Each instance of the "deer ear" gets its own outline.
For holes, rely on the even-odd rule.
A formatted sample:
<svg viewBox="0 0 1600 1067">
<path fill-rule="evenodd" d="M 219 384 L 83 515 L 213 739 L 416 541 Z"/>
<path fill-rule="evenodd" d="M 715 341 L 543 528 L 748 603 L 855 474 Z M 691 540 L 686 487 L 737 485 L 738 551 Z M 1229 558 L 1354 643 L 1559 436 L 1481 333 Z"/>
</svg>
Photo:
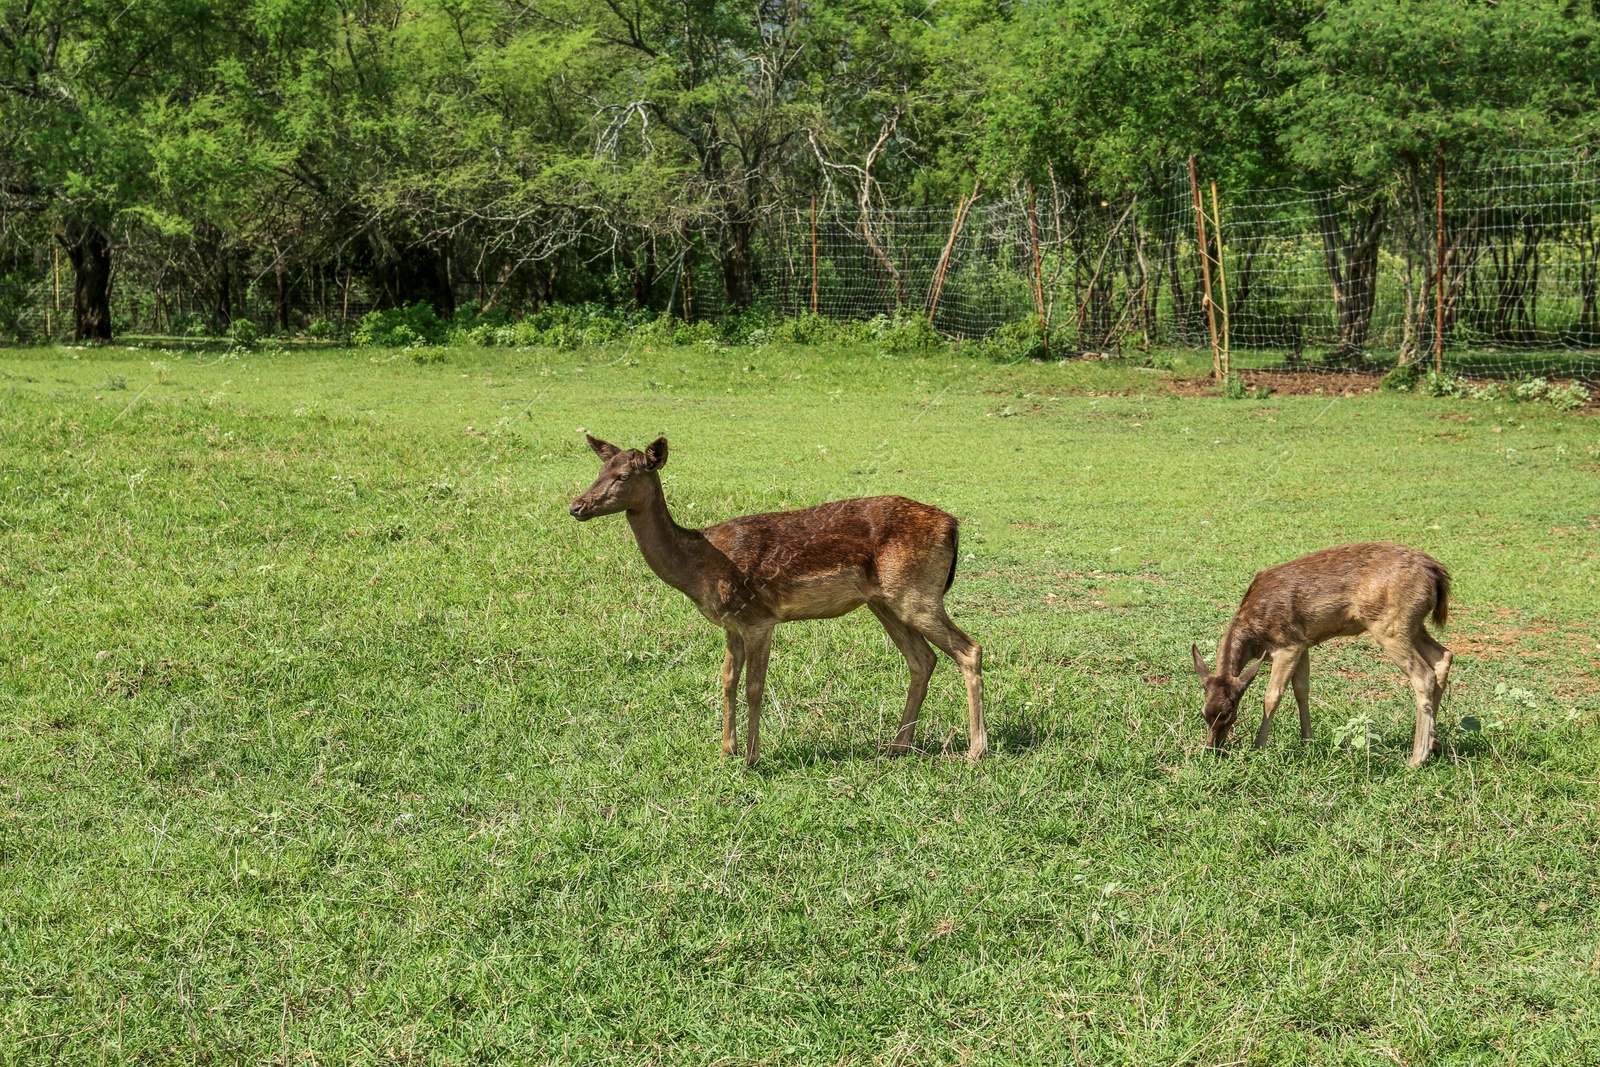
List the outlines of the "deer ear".
<svg viewBox="0 0 1600 1067">
<path fill-rule="evenodd" d="M 607 462 L 621 451 L 618 447 L 586 433 L 585 437 L 588 444 L 591 448 L 603 462 Z"/>
<path fill-rule="evenodd" d="M 1210 678 L 1210 673 L 1206 667 L 1197 646 L 1192 644 L 1191 647 L 1193 666 L 1196 674 L 1203 683 Z"/>
<path fill-rule="evenodd" d="M 658 470 L 665 466 L 668 454 L 668 445 L 666 437 L 659 437 L 644 449 L 647 469 Z"/>
<path fill-rule="evenodd" d="M 1264 656 L 1239 676 L 1239 683 L 1241 691 L 1249 686 L 1253 681 L 1257 675 L 1261 667 L 1266 661 L 1266 657 Z"/>
</svg>

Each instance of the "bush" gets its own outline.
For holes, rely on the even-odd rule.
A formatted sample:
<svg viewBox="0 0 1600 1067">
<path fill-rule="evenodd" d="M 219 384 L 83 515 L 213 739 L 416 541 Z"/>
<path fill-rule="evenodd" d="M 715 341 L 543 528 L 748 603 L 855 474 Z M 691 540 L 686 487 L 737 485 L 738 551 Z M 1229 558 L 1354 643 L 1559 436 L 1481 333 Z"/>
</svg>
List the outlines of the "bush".
<svg viewBox="0 0 1600 1067">
<path fill-rule="evenodd" d="M 890 352 L 915 352 L 932 350 L 942 347 L 944 340 L 922 312 L 900 308 L 891 316 L 879 316 L 871 321 L 874 331 Z"/>
<path fill-rule="evenodd" d="M 324 318 L 318 318 L 310 323 L 306 328 L 306 335 L 314 340 L 333 340 L 339 338 L 343 332 L 341 325 Z"/>
<path fill-rule="evenodd" d="M 1405 363 L 1398 365 L 1384 375 L 1381 381 L 1382 388 L 1386 390 L 1406 392 L 1412 391 L 1416 388 L 1420 375 L 1416 363 Z"/>
<path fill-rule="evenodd" d="M 1253 394 L 1240 375 L 1229 373 L 1224 380 L 1224 395 L 1229 399 L 1247 399 Z"/>
<path fill-rule="evenodd" d="M 261 335 L 260 330 L 251 320 L 244 318 L 234 319 L 227 334 L 231 343 L 238 346 L 248 347 L 256 343 Z"/>
<path fill-rule="evenodd" d="M 1513 388 L 1512 393 L 1513 398 L 1519 401 L 1526 402 L 1536 401 L 1547 398 L 1550 391 L 1550 386 L 1547 379 L 1542 377 L 1536 377 L 1521 381 Z"/>
<path fill-rule="evenodd" d="M 826 343 L 833 340 L 837 332 L 835 322 L 822 316 L 806 312 L 796 317 L 781 320 L 772 327 L 772 339 L 776 341 L 806 345 Z"/>
<path fill-rule="evenodd" d="M 1030 318 L 1003 326 L 979 343 L 979 351 L 987 357 L 999 362 L 1018 362 L 1030 359 L 1045 359 L 1049 354 L 1046 336 L 1037 320 Z"/>
<path fill-rule="evenodd" d="M 1581 409 L 1589 404 L 1590 396 L 1588 389 L 1574 380 L 1566 386 L 1553 388 L 1548 391 L 1547 398 L 1556 409 L 1562 411 L 1572 411 Z"/>
<path fill-rule="evenodd" d="M 447 324 L 439 318 L 430 305 L 421 301 L 405 307 L 372 311 L 363 317 L 352 336 L 353 343 L 362 347 L 415 347 L 421 345 L 436 345 L 445 342 L 449 331 Z"/>
<path fill-rule="evenodd" d="M 1452 373 L 1435 371 L 1429 372 L 1423 380 L 1424 390 L 1430 397 L 1460 397 L 1462 393 L 1462 388 L 1459 381 Z"/>
</svg>

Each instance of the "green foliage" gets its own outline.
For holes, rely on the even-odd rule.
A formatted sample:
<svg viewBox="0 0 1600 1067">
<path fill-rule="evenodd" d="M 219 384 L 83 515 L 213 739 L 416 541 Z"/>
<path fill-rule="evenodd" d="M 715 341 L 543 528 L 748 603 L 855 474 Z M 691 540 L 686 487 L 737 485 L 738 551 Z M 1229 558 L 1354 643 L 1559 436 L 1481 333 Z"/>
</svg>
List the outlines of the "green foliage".
<svg viewBox="0 0 1600 1067">
<path fill-rule="evenodd" d="M 449 328 L 429 304 L 418 302 L 404 307 L 371 311 L 363 317 L 352 335 L 352 343 L 361 347 L 378 347 L 401 348 L 440 344 L 446 340 Z"/>
<path fill-rule="evenodd" d="M 943 347 L 945 341 L 937 332 L 923 313 L 906 309 L 897 309 L 893 316 L 881 315 L 870 321 L 869 327 L 888 351 L 900 353 L 924 352 Z"/>
<path fill-rule="evenodd" d="M 1425 393 L 1433 397 L 1459 397 L 1463 395 L 1463 388 L 1458 377 L 1450 372 L 1429 371 L 1422 381 Z"/>
<path fill-rule="evenodd" d="M 1387 390 L 1401 392 L 1410 392 L 1415 390 L 1421 378 L 1421 373 L 1418 366 L 1415 362 L 1398 364 L 1381 378 L 1381 387 Z"/>
<path fill-rule="evenodd" d="M 1048 358 L 1050 354 L 1047 336 L 1036 318 L 1031 317 L 1002 327 L 974 346 L 977 352 L 991 361 L 1009 363 Z"/>
<path fill-rule="evenodd" d="M 232 344 L 242 347 L 251 347 L 259 341 L 261 334 L 259 329 L 250 319 L 240 317 L 234 320 L 230 325 L 228 333 L 228 339 Z"/>
<path fill-rule="evenodd" d="M 1544 377 L 1530 377 L 1517 382 L 1511 389 L 1511 395 L 1513 399 L 1523 402 L 1547 400 L 1550 392 L 1550 382 Z"/>
<path fill-rule="evenodd" d="M 1553 387 L 1548 391 L 1546 398 L 1557 410 L 1567 412 L 1583 409 L 1589 404 L 1591 397 L 1588 389 L 1582 384 L 1573 380 L 1566 385 Z"/>
<path fill-rule="evenodd" d="M 1230 373 L 1224 378 L 1223 387 L 1224 396 L 1229 399 L 1245 399 L 1251 397 L 1251 391 L 1240 375 Z"/>
</svg>

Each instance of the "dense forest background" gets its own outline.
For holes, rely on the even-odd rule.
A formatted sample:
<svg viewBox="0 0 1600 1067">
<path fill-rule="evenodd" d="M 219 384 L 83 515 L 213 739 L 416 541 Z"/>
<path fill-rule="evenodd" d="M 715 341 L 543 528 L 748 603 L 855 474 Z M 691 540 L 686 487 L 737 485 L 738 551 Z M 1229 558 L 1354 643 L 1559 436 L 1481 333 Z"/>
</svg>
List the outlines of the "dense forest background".
<svg viewBox="0 0 1600 1067">
<path fill-rule="evenodd" d="M 1439 165 L 1474 174 L 1535 149 L 1586 160 L 1600 112 L 1597 5 L 1556 0 L 1230 0 L 1212 5 L 1160 0 L 276 0 L 0 0 L 0 305 L 9 300 L 12 335 L 44 285 L 69 302 L 72 336 L 106 340 L 116 324 L 115 297 L 164 286 L 209 331 L 226 334 L 250 298 L 269 304 L 270 329 L 301 332 L 330 307 L 429 305 L 443 318 L 580 303 L 684 316 L 726 314 L 777 300 L 776 232 L 791 250 L 817 212 L 855 225 L 868 262 L 881 265 L 891 307 L 906 300 L 899 262 L 871 221 L 922 208 L 942 221 L 972 203 L 1046 201 L 1054 240 L 1100 249 L 1132 212 L 1151 220 L 1182 218 L 1184 160 L 1224 189 L 1290 187 L 1311 198 L 1336 304 L 1335 341 L 1360 351 L 1381 236 L 1414 253 L 1416 330 L 1425 332 L 1438 236 L 1431 223 Z M 1151 246 L 1128 244 L 1129 270 L 1159 259 L 1160 227 L 1150 224 Z M 1593 320 L 1594 264 L 1585 257 L 1579 284 Z M 1539 217 L 1512 226 L 1537 251 Z M 1480 211 L 1455 225 L 1455 243 L 1486 216 Z"/>
</svg>

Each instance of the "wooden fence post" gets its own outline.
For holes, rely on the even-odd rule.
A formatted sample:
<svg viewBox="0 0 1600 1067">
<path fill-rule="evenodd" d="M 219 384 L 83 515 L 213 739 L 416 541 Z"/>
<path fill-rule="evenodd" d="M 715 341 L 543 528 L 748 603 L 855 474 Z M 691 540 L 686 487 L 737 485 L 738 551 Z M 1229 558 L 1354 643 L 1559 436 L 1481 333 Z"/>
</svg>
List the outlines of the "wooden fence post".
<svg viewBox="0 0 1600 1067">
<path fill-rule="evenodd" d="M 1198 185 L 1195 159 L 1192 155 L 1189 159 L 1189 173 L 1196 221 L 1203 285 L 1203 301 L 1206 308 L 1213 355 L 1213 378 L 1221 382 L 1223 375 L 1220 349 L 1211 292 L 1208 243 L 1205 229 L 1203 205 Z"/>
<path fill-rule="evenodd" d="M 1217 254 L 1220 305 L 1222 314 L 1222 369 L 1224 376 L 1231 373 L 1230 324 L 1229 305 L 1226 281 L 1223 230 L 1220 219 L 1220 210 L 1216 183 L 1213 179 L 1210 183 L 1210 188 L 1213 208 L 1212 219 L 1215 226 L 1218 247 Z"/>
<path fill-rule="evenodd" d="M 1034 194 L 1031 182 L 1027 185 L 1028 197 L 1028 209 L 1034 273 L 1034 293 L 1044 349 L 1047 359 L 1049 355 L 1049 328 L 1045 310 L 1042 286 L 1042 267 L 1038 236 Z"/>
<path fill-rule="evenodd" d="M 1445 248 L 1445 177 L 1444 173 L 1445 161 L 1443 142 L 1440 138 L 1437 148 L 1437 217 L 1436 221 L 1437 237 L 1436 278 L 1436 331 L 1434 359 L 1435 374 L 1442 374 L 1442 357 L 1445 325 L 1444 320 Z"/>
<path fill-rule="evenodd" d="M 812 316 L 818 313 L 818 255 L 816 198 L 814 193 L 811 198 L 811 296 L 810 307 Z"/>
</svg>

